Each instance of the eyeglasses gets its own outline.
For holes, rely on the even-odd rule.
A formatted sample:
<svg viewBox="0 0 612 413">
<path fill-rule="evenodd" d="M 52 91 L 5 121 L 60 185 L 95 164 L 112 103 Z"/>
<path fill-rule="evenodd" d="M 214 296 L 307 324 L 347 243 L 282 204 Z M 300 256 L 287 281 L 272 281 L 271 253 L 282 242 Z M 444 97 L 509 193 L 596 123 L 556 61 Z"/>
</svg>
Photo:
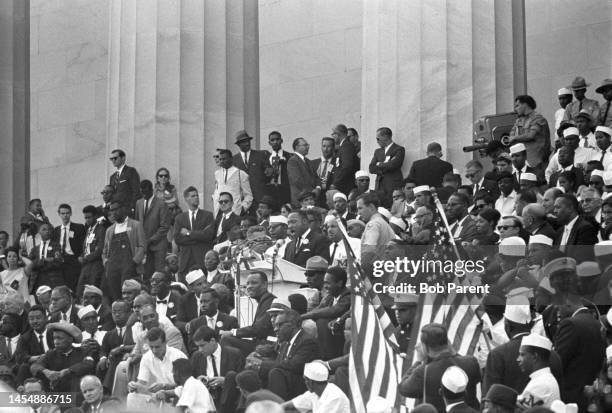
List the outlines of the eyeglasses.
<svg viewBox="0 0 612 413">
<path fill-rule="evenodd" d="M 507 230 L 511 228 L 515 228 L 515 226 L 511 225 L 501 225 L 496 228 L 499 230 Z"/>
<path fill-rule="evenodd" d="M 161 178 L 167 178 L 170 176 L 167 174 L 158 174 L 158 177 Z"/>
<path fill-rule="evenodd" d="M 473 208 L 477 209 L 481 209 L 486 207 L 488 205 L 484 204 L 480 204 L 480 205 L 477 204 L 473 206 L 475 207 Z"/>
</svg>

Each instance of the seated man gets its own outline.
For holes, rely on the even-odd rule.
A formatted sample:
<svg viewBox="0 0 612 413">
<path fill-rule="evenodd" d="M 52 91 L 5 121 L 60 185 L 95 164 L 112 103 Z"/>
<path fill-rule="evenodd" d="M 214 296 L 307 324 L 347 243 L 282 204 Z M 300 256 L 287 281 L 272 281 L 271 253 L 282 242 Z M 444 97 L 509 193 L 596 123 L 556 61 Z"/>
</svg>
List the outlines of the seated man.
<svg viewBox="0 0 612 413">
<path fill-rule="evenodd" d="M 323 358 L 327 360 L 341 355 L 344 343 L 344 339 L 342 335 L 334 335 L 327 324 L 346 313 L 350 306 L 350 291 L 346 288 L 347 278 L 347 273 L 342 267 L 330 267 L 325 274 L 323 285 L 327 295 L 322 300 L 318 307 L 307 313 L 301 316 L 301 320 L 311 319 L 317 323 L 317 332 Z"/>
<path fill-rule="evenodd" d="M 189 360 L 183 359 L 178 359 L 173 362 L 173 373 L 176 383 L 179 387 L 176 388 L 174 392 L 179 398 L 176 404 L 177 408 L 185 409 L 189 412 L 216 412 L 221 410 L 215 408 L 215 404 L 206 386 L 200 381 L 193 377 L 193 367 Z"/>
<path fill-rule="evenodd" d="M 278 403 L 282 403 L 285 401 L 274 393 L 266 389 L 263 389 L 261 381 L 257 373 L 252 370 L 244 370 L 236 375 L 236 383 L 241 395 L 240 397 L 239 406 L 236 411 L 239 412 L 243 412 L 252 403 L 266 400 Z"/>
<path fill-rule="evenodd" d="M 131 311 L 131 307 L 127 301 L 121 300 L 117 300 L 112 305 L 111 310 L 114 323 L 116 327 L 108 332 L 103 338 L 100 351 L 100 357 L 97 368 L 97 373 L 99 377 L 103 378 L 104 386 L 107 390 L 112 390 L 112 383 L 118 363 L 122 361 L 124 356 L 132 351 L 134 344 L 132 337 L 132 329 L 126 327 L 126 323 Z"/>
<path fill-rule="evenodd" d="M 96 342 L 100 346 L 107 331 L 100 331 L 98 328 L 98 314 L 95 309 L 92 305 L 88 305 L 78 310 L 78 316 L 80 320 L 83 331 L 83 341 L 92 340 Z"/>
<path fill-rule="evenodd" d="M 1 362 L 14 368 L 16 364 L 15 356 L 15 352 L 17 349 L 21 328 L 19 315 L 5 312 L 1 317 L 0 330 L 0 362 Z"/>
<path fill-rule="evenodd" d="M 171 320 L 175 324 L 177 319 L 178 308 L 180 304 L 181 294 L 175 291 L 170 288 L 171 281 L 169 275 L 164 272 L 154 272 L 151 277 L 150 281 L 151 287 L 151 295 L 156 296 L 156 311 L 160 316 L 164 316 Z"/>
<path fill-rule="evenodd" d="M 218 334 L 220 330 L 227 331 L 238 328 L 238 320 L 234 317 L 219 311 L 219 296 L 217 292 L 211 288 L 205 288 L 200 295 L 200 316 L 187 324 L 186 329 L 188 335 L 188 350 L 191 355 L 196 348 L 192 338 L 194 334 L 201 326 L 207 326 L 212 329 Z"/>
<path fill-rule="evenodd" d="M 20 336 L 15 353 L 15 360 L 18 365 L 17 375 L 16 380 L 19 385 L 23 383 L 26 378 L 31 377 L 30 368 L 31 364 L 35 362 L 51 348 L 47 332 L 47 323 L 45 315 L 45 309 L 40 305 L 36 305 L 31 307 L 28 313 L 28 321 L 31 328 L 26 331 Z"/>
<path fill-rule="evenodd" d="M 209 327 L 205 325 L 197 329 L 193 336 L 193 340 L 198 350 L 192 355 L 190 360 L 193 367 L 193 372 L 196 377 L 204 382 L 210 391 L 214 399 L 216 405 L 219 412 L 233 413 L 235 410 L 239 394 L 237 390 L 235 380 L 236 374 L 244 368 L 245 358 L 239 350 L 231 347 L 223 347 L 219 345 L 217 333 Z"/>
<path fill-rule="evenodd" d="M 103 304 L 102 299 L 103 295 L 102 290 L 95 286 L 85 284 L 83 292 L 83 305 L 89 305 L 93 306 L 98 316 L 98 330 L 108 331 L 114 327 L 111 312 L 107 305 Z"/>
<path fill-rule="evenodd" d="M 102 383 L 98 377 L 91 375 L 87 375 L 82 378 L 80 382 L 80 389 L 83 396 L 84 400 L 80 408 L 83 413 L 95 413 L 105 411 L 119 411 L 121 408 L 121 403 L 118 399 L 104 395 Z"/>
<path fill-rule="evenodd" d="M 200 269 L 193 270 L 186 274 L 185 279 L 189 290 L 187 293 L 180 297 L 176 321 L 175 324 L 179 329 L 184 330 L 186 324 L 192 320 L 200 316 L 200 297 L 203 289 L 207 287 L 206 278 L 204 272 Z"/>
<path fill-rule="evenodd" d="M 286 400 L 299 394 L 305 390 L 305 384 L 303 379 L 304 365 L 320 356 L 318 342 L 308 336 L 301 327 L 300 315 L 295 310 L 287 310 L 279 314 L 274 321 L 274 329 L 280 346 L 276 360 L 262 360 L 250 355 L 247 367 L 257 370 L 262 381 L 267 382 L 267 388 Z"/>
</svg>

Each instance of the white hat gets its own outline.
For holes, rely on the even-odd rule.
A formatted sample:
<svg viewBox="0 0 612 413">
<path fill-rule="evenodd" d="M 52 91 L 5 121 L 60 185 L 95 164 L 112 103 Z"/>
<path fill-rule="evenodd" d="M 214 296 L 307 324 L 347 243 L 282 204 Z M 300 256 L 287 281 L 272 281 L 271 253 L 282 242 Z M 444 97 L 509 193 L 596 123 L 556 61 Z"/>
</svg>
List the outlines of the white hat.
<svg viewBox="0 0 612 413">
<path fill-rule="evenodd" d="M 598 263 L 593 261 L 584 261 L 576 266 L 576 273 L 578 277 L 587 277 L 596 276 L 601 274 L 601 270 Z"/>
<path fill-rule="evenodd" d="M 563 132 L 563 136 L 565 137 L 572 136 L 572 135 L 579 136 L 580 135 L 578 129 L 575 127 L 568 127 L 570 128 L 566 128 Z"/>
<path fill-rule="evenodd" d="M 406 229 L 406 224 L 404 220 L 398 217 L 393 216 L 389 219 L 389 223 L 397 225 L 402 231 L 405 231 Z"/>
<path fill-rule="evenodd" d="M 552 342 L 548 338 L 543 336 L 539 334 L 531 333 L 530 335 L 522 337 L 521 346 L 529 346 L 542 348 L 546 350 L 551 351 L 552 347 Z"/>
<path fill-rule="evenodd" d="M 270 308 L 266 311 L 269 312 L 279 312 L 283 311 L 287 309 L 291 309 L 291 305 L 289 301 L 287 299 L 279 298 L 275 298 L 271 304 Z"/>
<path fill-rule="evenodd" d="M 502 240 L 499 245 L 499 254 L 507 256 L 521 257 L 525 257 L 525 241 L 521 238 L 517 236 L 512 236 Z"/>
<path fill-rule="evenodd" d="M 269 219 L 269 224 L 281 224 L 288 225 L 288 222 L 287 217 L 286 217 L 282 215 L 271 215 Z"/>
<path fill-rule="evenodd" d="M 323 382 L 327 381 L 329 376 L 329 372 L 326 366 L 320 361 L 315 360 L 315 361 L 308 363 L 304 364 L 304 376 L 309 379 L 315 381 L 319 382 Z"/>
<path fill-rule="evenodd" d="M 566 404 L 560 400 L 556 400 L 551 403 L 550 410 L 551 410 L 555 413 L 578 413 L 578 405 L 575 403 L 570 403 Z"/>
<path fill-rule="evenodd" d="M 378 213 L 379 213 L 384 216 L 388 221 L 392 216 L 390 212 L 390 211 L 383 207 L 378 207 Z"/>
<path fill-rule="evenodd" d="M 201 278 L 205 275 L 203 271 L 201 269 L 197 269 L 186 274 L 185 279 L 187 283 L 189 285 Z"/>
<path fill-rule="evenodd" d="M 528 299 L 533 297 L 533 291 L 531 288 L 525 287 L 516 287 L 518 288 L 511 289 L 506 295 L 507 299 L 520 296 L 524 297 Z"/>
<path fill-rule="evenodd" d="M 519 153 L 527 150 L 524 144 L 522 143 L 518 143 L 513 145 L 510 148 L 510 153 L 512 154 Z"/>
<path fill-rule="evenodd" d="M 545 235 L 541 234 L 538 234 L 530 236 L 529 240 L 529 244 L 541 244 L 551 246 L 553 245 L 553 239 Z"/>
<path fill-rule="evenodd" d="M 526 181 L 537 182 L 537 178 L 535 174 L 528 172 L 524 172 L 526 173 L 522 173 L 520 176 L 521 181 Z"/>
<path fill-rule="evenodd" d="M 596 257 L 598 257 L 612 254 L 612 241 L 610 240 L 604 240 L 606 241 L 601 241 L 594 245 L 594 253 Z"/>
<path fill-rule="evenodd" d="M 603 179 L 603 174 L 604 172 L 605 171 L 596 169 L 591 171 L 591 177 L 596 176 L 602 177 Z"/>
<path fill-rule="evenodd" d="M 357 179 L 365 177 L 369 178 L 369 173 L 367 171 L 363 170 L 357 170 L 359 171 L 355 172 L 355 179 Z"/>
<path fill-rule="evenodd" d="M 429 186 L 427 185 L 420 185 L 422 186 L 418 186 L 413 189 L 413 192 L 415 195 L 423 192 L 429 192 L 431 191 Z"/>
<path fill-rule="evenodd" d="M 345 201 L 347 200 L 347 196 L 343 193 L 341 192 L 337 192 L 333 194 L 332 200 L 334 200 L 334 202 L 337 198 L 341 198 L 345 200 Z"/>
<path fill-rule="evenodd" d="M 38 287 L 35 294 L 38 296 L 52 291 L 52 290 L 49 286 L 45 285 L 41 285 L 43 286 Z"/>
<path fill-rule="evenodd" d="M 603 172 L 602 176 L 603 182 L 604 180 L 604 185 L 609 186 L 607 185 L 612 185 L 612 172 L 611 170 L 607 170 Z"/>
<path fill-rule="evenodd" d="M 457 168 L 453 168 L 453 169 L 452 173 L 456 175 L 460 175 L 460 173 L 458 169 Z"/>
<path fill-rule="evenodd" d="M 606 348 L 606 359 L 608 359 L 612 358 L 612 345 L 611 345 Z"/>
<path fill-rule="evenodd" d="M 327 215 L 326 215 L 324 220 L 324 224 L 329 224 L 330 222 L 334 222 L 336 221 L 336 217 L 334 215 L 330 214 L 329 214 Z"/>
<path fill-rule="evenodd" d="M 555 294 L 556 292 L 556 290 L 551 286 L 550 281 L 548 277 L 544 277 L 540 282 L 538 287 L 550 293 L 551 294 Z"/>
<path fill-rule="evenodd" d="M 366 408 L 366 413 L 392 413 L 392 407 L 388 401 L 384 398 L 380 396 L 376 396 L 368 401 Z"/>
<path fill-rule="evenodd" d="M 565 87 L 558 90 L 558 96 L 565 95 L 571 95 L 572 93 L 572 92 L 569 88 Z"/>
<path fill-rule="evenodd" d="M 595 131 L 598 132 L 596 131 L 602 132 L 608 135 L 608 136 L 612 136 L 612 128 L 604 126 L 597 126 Z"/>
<path fill-rule="evenodd" d="M 457 366 L 449 366 L 442 375 L 441 382 L 445 388 L 454 393 L 459 393 L 464 392 L 466 388 L 469 380 L 467 375 L 464 370 Z"/>
<path fill-rule="evenodd" d="M 525 324 L 529 323 L 532 319 L 529 304 L 529 300 L 523 295 L 518 295 L 507 298 L 506 305 L 504 314 L 504 318 L 510 321 L 520 324 Z"/>
<path fill-rule="evenodd" d="M 80 320 L 81 319 L 82 319 L 89 314 L 93 312 L 94 314 L 95 312 L 96 316 L 98 315 L 95 309 L 92 305 L 87 305 L 79 310 L 77 314 Z"/>
</svg>

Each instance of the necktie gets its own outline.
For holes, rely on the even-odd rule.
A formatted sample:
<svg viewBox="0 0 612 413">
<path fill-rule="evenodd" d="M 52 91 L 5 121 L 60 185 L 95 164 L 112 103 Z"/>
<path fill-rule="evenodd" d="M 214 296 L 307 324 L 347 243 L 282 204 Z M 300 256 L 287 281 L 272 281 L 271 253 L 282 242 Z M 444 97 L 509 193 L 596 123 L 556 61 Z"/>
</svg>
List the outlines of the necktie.
<svg viewBox="0 0 612 413">
<path fill-rule="evenodd" d="M 602 154 L 600 160 L 601 163 L 603 164 L 604 159 L 606 152 L 605 148 L 603 151 L 602 149 Z"/>
<path fill-rule="evenodd" d="M 244 153 L 244 161 L 245 165 L 247 168 L 248 170 L 248 153 Z"/>
<path fill-rule="evenodd" d="M 66 251 L 67 237 L 67 230 L 66 226 L 63 226 L 62 229 L 63 234 L 62 239 L 62 251 L 64 252 Z"/>
<path fill-rule="evenodd" d="M 192 211 L 190 212 L 191 216 L 190 222 L 191 228 L 192 231 L 194 227 L 195 217 L 196 212 L 194 211 Z"/>
<path fill-rule="evenodd" d="M 48 241 L 44 241 L 43 243 L 42 254 L 42 258 L 46 258 L 47 256 L 47 245 Z"/>
<path fill-rule="evenodd" d="M 123 328 L 120 327 L 116 330 L 118 330 L 118 335 L 122 340 L 123 338 Z"/>
<path fill-rule="evenodd" d="M 338 242 L 335 242 L 334 245 L 331 256 L 330 257 L 330 262 L 333 262 L 334 260 L 335 254 L 338 246 Z"/>
<path fill-rule="evenodd" d="M 581 111 L 583 107 L 583 102 L 581 101 L 583 100 L 579 101 L 579 111 Z"/>
<path fill-rule="evenodd" d="M 584 148 L 588 147 L 588 137 L 584 137 L 583 146 Z"/>
<path fill-rule="evenodd" d="M 12 356 L 13 353 L 12 348 L 11 338 L 10 337 L 6 337 L 6 340 L 7 348 L 9 356 Z"/>
<path fill-rule="evenodd" d="M 39 341 L 41 346 L 44 352 L 45 348 L 44 343 L 44 338 L 42 333 L 40 333 L 39 336 Z"/>
<path fill-rule="evenodd" d="M 322 171 L 321 178 L 325 178 L 326 177 L 328 162 L 328 160 L 325 160 L 324 163 L 323 169 Z"/>
<path fill-rule="evenodd" d="M 301 244 L 301 239 L 302 241 L 301 237 L 298 237 L 296 240 L 296 254 L 298 250 L 299 251 Z"/>
<path fill-rule="evenodd" d="M 147 213 L 148 207 L 148 202 L 150 201 L 146 200 L 144 202 L 144 215 L 148 214 Z"/>
<path fill-rule="evenodd" d="M 227 182 L 227 178 L 228 170 L 226 169 L 224 169 L 224 183 L 226 184 Z"/>
<path fill-rule="evenodd" d="M 216 364 L 215 356 L 213 355 L 211 355 L 210 358 L 211 358 L 211 362 L 213 370 L 214 376 L 217 377 L 219 376 L 218 371 Z"/>
<path fill-rule="evenodd" d="M 167 300 L 157 300 L 157 304 L 166 304 L 166 306 L 168 302 L 167 301 Z"/>
</svg>

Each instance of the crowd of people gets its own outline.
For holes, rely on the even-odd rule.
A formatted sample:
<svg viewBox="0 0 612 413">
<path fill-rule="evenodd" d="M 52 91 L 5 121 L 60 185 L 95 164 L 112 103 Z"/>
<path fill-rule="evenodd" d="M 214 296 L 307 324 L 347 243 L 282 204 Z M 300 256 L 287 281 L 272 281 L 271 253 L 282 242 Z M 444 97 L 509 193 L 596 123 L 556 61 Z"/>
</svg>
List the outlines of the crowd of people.
<svg viewBox="0 0 612 413">
<path fill-rule="evenodd" d="M 455 244 L 456 259 L 483 262 L 482 270 L 466 274 L 465 283 L 490 286 L 478 310 L 484 333 L 474 354 L 458 355 L 444 324 L 424 325 L 414 343 L 418 297 L 412 294 L 379 294 L 394 325 L 399 349 L 414 365 L 406 366 L 398 392 L 416 400 L 415 412 L 472 412 L 483 407 L 489 411 L 565 412 L 576 404 L 579 411 L 602 412 L 612 409 L 612 263 L 612 112 L 612 80 L 607 79 L 595 90 L 606 99 L 603 105 L 584 96 L 588 86 L 583 78 L 575 78 L 570 87 L 559 90 L 560 109 L 553 129 L 536 110 L 536 101 L 529 95 L 516 96 L 514 108 L 518 117 L 506 144 L 492 139 L 482 159 L 466 163 L 464 179 L 452 164 L 443 160 L 443 147 L 432 141 L 423 159 L 415 160 L 404 177 L 405 148 L 394 142 L 392 130 L 383 126 L 376 131 L 377 148 L 371 160 L 362 159 L 358 131 L 338 123 L 320 142 L 320 156 L 309 159 L 310 145 L 306 138 L 295 138 L 287 152 L 280 132 L 268 134 L 269 151 L 250 148 L 252 139 L 245 130 L 235 134 L 236 152 L 220 148 L 212 157 L 216 165 L 212 212 L 200 207 L 200 192 L 197 187 L 175 188 L 167 168 L 159 168 L 153 181 L 141 178 L 136 168 L 126 165 L 126 152 L 114 149 L 110 159 L 116 169 L 101 192 L 101 205 L 87 205 L 82 211 L 84 224 L 74 222 L 70 202 L 57 206 L 57 226 L 52 225 L 40 199 L 31 199 L 16 234 L 0 230 L 0 380 L 26 396 L 66 392 L 76 395 L 70 404 L 34 405 L 34 409 L 92 412 L 123 410 L 179 409 L 194 412 L 348 412 L 350 408 L 351 289 L 346 267 L 353 254 L 366 277 L 371 277 L 378 261 L 408 257 L 417 260 L 433 248 L 443 228 Z M 303 269 L 303 287 L 286 297 L 274 295 L 272 272 L 244 269 L 243 260 L 286 260 Z M 425 273 L 408 275 L 385 267 L 376 281 L 389 286 L 432 281 Z M 239 296 L 248 297 L 258 305 L 247 323 L 235 307 Z M 368 402 L 368 412 L 392 412 L 394 401 L 376 397 Z"/>
</svg>

